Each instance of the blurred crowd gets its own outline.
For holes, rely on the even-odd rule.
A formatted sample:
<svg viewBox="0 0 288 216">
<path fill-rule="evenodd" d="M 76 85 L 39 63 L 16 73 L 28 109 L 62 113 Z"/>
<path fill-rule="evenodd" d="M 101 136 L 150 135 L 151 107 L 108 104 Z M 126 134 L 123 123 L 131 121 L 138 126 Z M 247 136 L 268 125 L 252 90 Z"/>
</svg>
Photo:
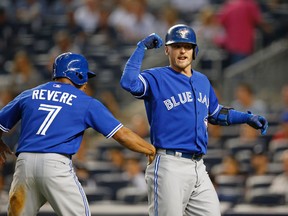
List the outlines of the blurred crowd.
<svg viewBox="0 0 288 216">
<path fill-rule="evenodd" d="M 126 100 L 119 96 L 119 82 L 123 67 L 137 42 L 151 33 L 156 32 L 164 39 L 166 32 L 170 26 L 179 23 L 190 25 L 196 31 L 199 49 L 199 68 L 210 70 L 215 51 L 221 60 L 221 70 L 244 59 L 273 42 L 288 37 L 288 2 L 284 0 L 192 0 L 23 0 L 2 0 L 0 4 L 0 107 L 4 106 L 20 92 L 26 89 L 51 80 L 52 67 L 54 58 L 61 53 L 70 51 L 83 54 L 89 61 L 91 70 L 97 72 L 97 77 L 90 82 L 89 94 L 101 100 L 111 111 L 114 115 L 145 139 L 149 140 L 149 130 L 143 105 L 136 102 L 125 103 Z M 288 184 L 288 84 L 282 88 L 282 106 L 272 111 L 278 114 L 270 120 L 270 128 L 268 135 L 261 137 L 257 132 L 245 126 L 233 127 L 233 132 L 216 126 L 209 126 L 210 137 L 208 154 L 206 158 L 207 168 L 213 179 L 221 200 L 235 203 L 248 201 L 252 202 L 253 189 L 263 189 L 258 185 L 254 187 L 252 177 L 262 176 L 263 181 L 269 177 L 269 181 L 264 184 L 265 194 L 274 195 L 280 194 L 278 205 L 288 201 L 288 192 L 278 187 Z M 79 178 L 87 190 L 90 201 L 105 199 L 130 201 L 141 202 L 146 200 L 144 173 L 146 159 L 125 150 L 110 140 L 105 140 L 95 132 L 88 131 L 78 154 L 74 156 L 76 168 Z M 271 114 L 267 104 L 255 95 L 255 90 L 248 83 L 240 83 L 235 89 L 235 100 L 228 104 L 238 110 L 254 112 L 263 115 Z M 12 157 L 5 166 L 0 167 L 0 201 L 7 194 L 13 172 L 14 160 Z M 5 141 L 15 150 L 20 127 L 15 127 L 10 133 L 5 135 Z M 214 80 L 216 89 L 221 80 Z M 235 190 L 229 190 L 231 185 Z"/>
</svg>

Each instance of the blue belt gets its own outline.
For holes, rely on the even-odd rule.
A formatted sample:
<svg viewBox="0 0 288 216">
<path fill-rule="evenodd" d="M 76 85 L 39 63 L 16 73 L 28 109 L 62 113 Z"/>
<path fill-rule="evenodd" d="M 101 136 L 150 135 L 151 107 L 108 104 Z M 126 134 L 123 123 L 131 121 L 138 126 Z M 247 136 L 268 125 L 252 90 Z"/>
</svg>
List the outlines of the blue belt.
<svg viewBox="0 0 288 216">
<path fill-rule="evenodd" d="M 163 149 L 161 150 L 167 154 L 167 155 L 171 155 L 185 158 L 194 160 L 198 161 L 202 159 L 203 155 L 204 154 L 190 153 L 184 153 L 173 150 L 167 149 Z"/>
<path fill-rule="evenodd" d="M 60 154 L 70 159 L 72 159 L 72 155 L 68 154 Z"/>
</svg>

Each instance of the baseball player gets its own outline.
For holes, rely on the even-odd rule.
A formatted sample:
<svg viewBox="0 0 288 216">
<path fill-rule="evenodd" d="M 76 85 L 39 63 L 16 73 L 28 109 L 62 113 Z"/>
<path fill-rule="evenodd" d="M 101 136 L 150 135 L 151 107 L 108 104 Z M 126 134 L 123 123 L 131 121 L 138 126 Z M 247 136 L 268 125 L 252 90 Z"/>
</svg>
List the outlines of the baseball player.
<svg viewBox="0 0 288 216">
<path fill-rule="evenodd" d="M 9 195 L 8 216 L 31 216 L 36 215 L 42 205 L 48 201 L 58 215 L 68 216 L 86 216 L 91 215 L 86 197 L 72 167 L 71 157 L 78 151 L 85 129 L 91 127 L 108 138 L 112 137 L 121 144 L 133 151 L 143 153 L 149 156 L 149 163 L 154 159 L 155 148 L 123 125 L 115 118 L 101 102 L 85 94 L 88 78 L 94 77 L 95 73 L 88 71 L 88 61 L 81 55 L 73 53 L 64 53 L 56 57 L 53 68 L 53 81 L 46 83 L 25 91 L 20 94 L 0 111 L 0 128 L 2 137 L 2 131 L 7 132 L 20 120 L 22 129 L 16 154 L 17 158 L 15 171 Z M 0 139 L 0 163 L 5 162 L 5 153 L 12 154 L 9 148 Z"/>
<path fill-rule="evenodd" d="M 220 216 L 220 207 L 218 197 L 206 170 L 202 157 L 206 154 L 208 135 L 207 131 L 208 123 L 219 125 L 226 125 L 246 123 L 265 134 L 268 124 L 265 117 L 237 111 L 219 104 L 217 98 L 207 77 L 199 72 L 192 69 L 192 62 L 197 57 L 198 48 L 194 31 L 188 26 L 179 24 L 171 27 L 166 35 L 165 42 L 165 53 L 168 57 L 170 66 L 152 68 L 141 72 L 141 66 L 144 55 L 146 49 L 159 48 L 162 44 L 161 38 L 155 33 L 148 36 L 137 44 L 137 48 L 126 63 L 121 79 L 121 86 L 138 98 L 144 100 L 148 119 L 151 128 L 150 133 L 152 143 L 157 149 L 155 160 L 147 167 L 145 176 L 148 187 L 149 216 Z"/>
</svg>

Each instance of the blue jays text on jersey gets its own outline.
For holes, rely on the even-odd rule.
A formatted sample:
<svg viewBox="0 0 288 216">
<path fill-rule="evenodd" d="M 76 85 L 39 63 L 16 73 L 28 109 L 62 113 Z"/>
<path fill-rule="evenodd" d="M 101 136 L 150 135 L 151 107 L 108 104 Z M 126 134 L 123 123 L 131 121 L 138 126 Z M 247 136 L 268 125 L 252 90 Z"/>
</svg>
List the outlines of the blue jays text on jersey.
<svg viewBox="0 0 288 216">
<path fill-rule="evenodd" d="M 171 96 L 170 98 L 163 101 L 167 109 L 170 110 L 182 104 L 189 103 L 193 102 L 192 93 L 193 92 L 183 92 L 181 93 L 180 93 L 176 96 Z M 201 92 L 199 92 L 199 97 L 196 99 L 200 102 L 206 105 L 208 109 L 209 105 L 209 99 L 207 99 L 206 95 L 203 97 Z"/>
<path fill-rule="evenodd" d="M 213 115 L 218 112 L 221 106 L 218 104 L 218 100 L 212 87 L 207 77 L 193 69 L 193 75 L 190 77 L 175 71 L 170 67 L 159 67 L 143 71 L 139 76 L 139 80 L 143 83 L 144 89 L 143 93 L 134 97 L 144 99 L 148 120 L 150 124 L 150 131 L 151 141 L 157 148 L 172 149 L 184 152 L 191 152 L 205 154 L 207 150 L 208 135 L 207 130 L 208 120 L 208 116 Z"/>
<path fill-rule="evenodd" d="M 91 127 L 108 138 L 112 137 L 123 125 L 119 122 L 101 102 L 87 95 L 82 91 L 69 84 L 54 82 L 49 82 L 34 88 L 24 91 L 8 104 L 0 111 L 0 128 L 7 133 L 21 118 L 21 132 L 18 146 L 16 151 L 16 155 L 22 152 L 55 153 L 59 153 L 71 155 L 76 153 L 80 146 L 84 132 L 87 128 Z"/>
</svg>

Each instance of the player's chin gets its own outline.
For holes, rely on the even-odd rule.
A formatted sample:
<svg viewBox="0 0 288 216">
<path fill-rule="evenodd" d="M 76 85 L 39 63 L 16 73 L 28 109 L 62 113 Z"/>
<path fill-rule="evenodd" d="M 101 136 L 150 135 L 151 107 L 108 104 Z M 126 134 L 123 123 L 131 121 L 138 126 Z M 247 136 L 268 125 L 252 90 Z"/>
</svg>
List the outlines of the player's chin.
<svg viewBox="0 0 288 216">
<path fill-rule="evenodd" d="M 183 70 L 190 66 L 191 66 L 191 62 L 187 61 L 177 61 L 176 64 L 178 68 Z"/>
</svg>

